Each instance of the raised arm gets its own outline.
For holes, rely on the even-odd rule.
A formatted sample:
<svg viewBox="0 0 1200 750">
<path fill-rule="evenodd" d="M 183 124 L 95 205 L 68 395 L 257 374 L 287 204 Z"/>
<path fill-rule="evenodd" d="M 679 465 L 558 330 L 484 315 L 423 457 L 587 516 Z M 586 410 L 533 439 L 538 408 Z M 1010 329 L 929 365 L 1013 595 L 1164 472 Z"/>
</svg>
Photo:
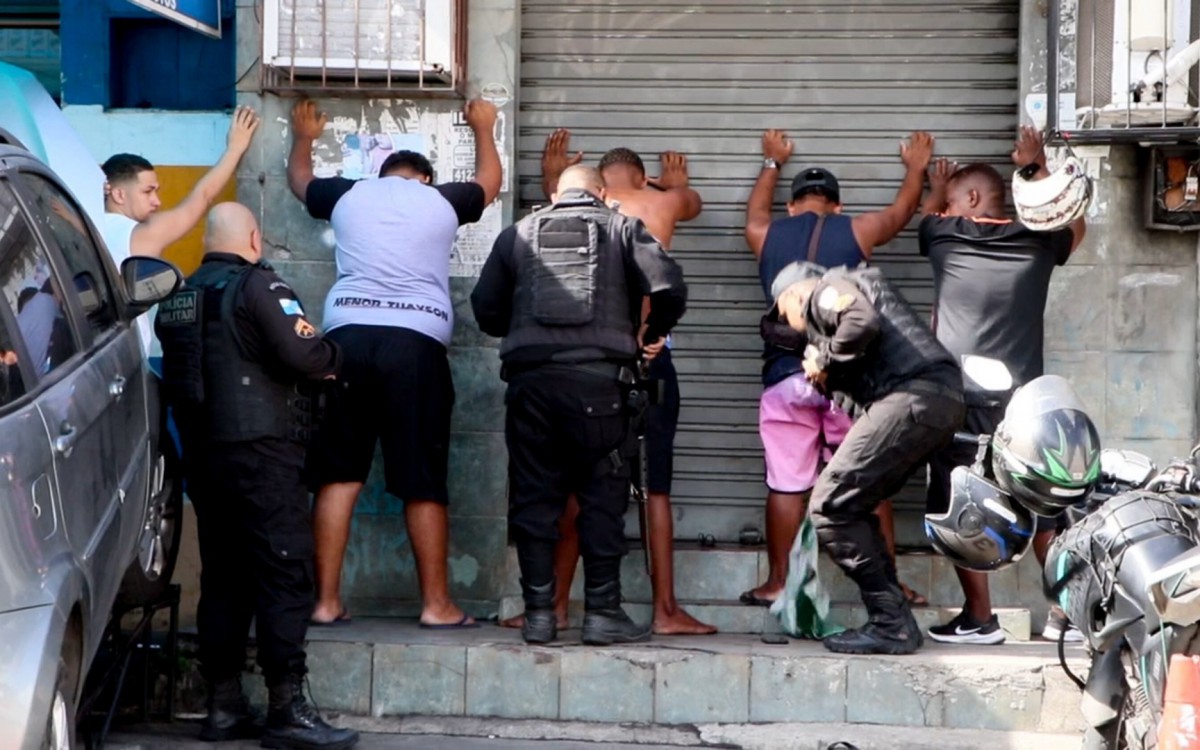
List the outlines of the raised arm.
<svg viewBox="0 0 1200 750">
<path fill-rule="evenodd" d="M 313 142 L 321 136 L 327 121 L 327 114 L 318 111 L 315 102 L 303 98 L 294 105 L 291 116 L 292 146 L 288 159 L 287 174 L 289 187 L 298 200 L 305 204 L 309 184 L 313 181 L 312 148 Z"/>
<path fill-rule="evenodd" d="M 1047 160 L 1044 147 L 1044 140 L 1040 131 L 1030 126 L 1021 126 L 1018 135 L 1011 157 L 1018 170 L 1037 164 L 1038 169 L 1032 176 L 1027 178 L 1033 181 L 1044 179 L 1050 175 L 1047 165 Z M 1086 218 L 1082 216 L 1071 224 L 1072 239 L 1071 252 L 1075 251 L 1082 242 L 1086 234 Z"/>
<path fill-rule="evenodd" d="M 495 127 L 497 120 L 497 108 L 493 103 L 477 98 L 467 102 L 464 109 L 464 116 L 474 135 L 476 152 L 475 161 L 475 181 L 484 190 L 484 206 L 490 205 L 499 193 L 502 186 L 503 169 L 499 156 L 495 136 Z"/>
<path fill-rule="evenodd" d="M 660 177 L 646 179 L 649 184 L 663 191 L 671 200 L 675 208 L 675 221 L 688 221 L 697 217 L 702 212 L 703 202 L 699 194 L 689 186 L 690 180 L 686 157 L 678 152 L 666 151 L 660 157 L 661 166 Z"/>
<path fill-rule="evenodd" d="M 771 216 L 775 190 L 780 176 L 780 170 L 793 153 L 794 145 L 781 130 L 766 130 L 762 137 L 762 151 L 764 163 L 747 202 L 744 234 L 747 244 L 757 259 L 760 256 L 771 221 Z M 769 166 L 766 160 L 773 160 L 779 166 Z"/>
<path fill-rule="evenodd" d="M 865 255 L 869 257 L 874 248 L 887 243 L 897 235 L 915 214 L 920 204 L 925 181 L 926 171 L 932 158 L 934 143 L 933 137 L 927 133 L 918 131 L 911 135 L 908 142 L 901 144 L 901 158 L 906 167 L 906 175 L 892 204 L 883 210 L 855 216 L 852 223 L 854 235 Z"/>
<path fill-rule="evenodd" d="M 946 159 L 937 159 L 928 175 L 929 185 L 929 190 L 922 207 L 922 215 L 929 215 L 940 214 L 945 210 L 947 203 L 947 193 L 949 179 L 957 169 L 957 165 Z"/>
<path fill-rule="evenodd" d="M 572 156 L 568 154 L 570 135 L 569 130 L 558 128 L 548 136 L 545 144 L 541 162 L 542 170 L 542 188 L 548 202 L 555 193 L 558 180 L 562 173 L 569 167 L 580 163 L 584 155 L 581 150 Z"/>
<path fill-rule="evenodd" d="M 170 209 L 156 212 L 135 227 L 130 238 L 130 254 L 158 256 L 170 245 L 180 240 L 198 224 L 234 174 L 238 164 L 247 150 L 261 121 L 253 109 L 239 106 L 234 114 L 227 139 L 227 148 L 220 159 L 196 184 L 180 204 Z"/>
</svg>

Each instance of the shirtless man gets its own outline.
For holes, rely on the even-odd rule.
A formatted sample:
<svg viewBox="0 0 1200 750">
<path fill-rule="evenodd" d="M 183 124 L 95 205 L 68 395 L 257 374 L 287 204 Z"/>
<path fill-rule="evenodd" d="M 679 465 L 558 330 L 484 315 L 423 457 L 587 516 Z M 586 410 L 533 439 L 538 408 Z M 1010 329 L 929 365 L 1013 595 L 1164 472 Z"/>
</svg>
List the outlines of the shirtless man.
<svg viewBox="0 0 1200 750">
<path fill-rule="evenodd" d="M 674 438 L 679 414 L 679 390 L 676 372 L 670 357 L 669 339 L 652 349 L 649 376 L 664 383 L 662 402 L 649 408 L 645 421 L 649 488 L 647 514 L 654 605 L 653 626 L 654 634 L 713 634 L 717 628 L 696 620 L 679 606 L 673 590 L 673 521 L 670 506 Z M 701 196 L 689 187 L 686 157 L 674 152 L 662 153 L 659 178 L 648 178 L 641 158 L 629 148 L 618 148 L 607 152 L 598 164 L 606 185 L 607 195 L 621 213 L 640 219 L 664 248 L 669 251 L 678 222 L 696 218 L 702 210 Z M 566 627 L 570 585 L 579 559 L 579 542 L 575 525 L 578 507 L 573 498 L 560 522 L 560 540 L 556 553 L 556 578 L 561 582 L 556 591 L 556 611 L 561 629 Z M 568 154 L 570 132 L 561 128 L 548 136 L 542 160 L 543 188 L 547 196 L 553 195 L 560 175 L 566 168 L 582 161 L 583 153 Z M 513 618 L 503 624 L 519 626 L 521 618 Z M 644 300 L 643 317 L 649 311 Z"/>
</svg>

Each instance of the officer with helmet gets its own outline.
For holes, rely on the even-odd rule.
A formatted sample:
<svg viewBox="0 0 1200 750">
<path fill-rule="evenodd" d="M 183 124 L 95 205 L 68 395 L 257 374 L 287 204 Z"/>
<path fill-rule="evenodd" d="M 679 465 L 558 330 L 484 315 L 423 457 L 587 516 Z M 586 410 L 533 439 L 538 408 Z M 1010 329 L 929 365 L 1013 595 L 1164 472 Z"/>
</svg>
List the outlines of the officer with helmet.
<svg viewBox="0 0 1200 750">
<path fill-rule="evenodd" d="M 584 644 L 600 645 L 646 640 L 651 629 L 633 622 L 621 607 L 620 561 L 626 547 L 622 520 L 630 497 L 630 468 L 636 446 L 631 414 L 639 351 L 653 352 L 685 311 L 686 289 L 680 269 L 639 221 L 606 207 L 603 178 L 594 168 L 573 165 L 561 174 L 552 205 L 507 228 L 497 239 L 470 299 L 482 332 L 503 338 L 500 349 L 507 389 L 506 443 L 510 460 L 510 525 L 517 549 L 525 607 L 522 637 L 529 643 L 547 643 L 556 638 L 554 553 L 559 519 L 572 492 L 581 506 L 578 523 L 585 578 Z M 643 298 L 649 298 L 650 310 L 640 341 L 638 333 Z"/>
<path fill-rule="evenodd" d="M 209 689 L 209 710 L 201 731 L 202 740 L 221 741 L 262 733 L 265 747 L 347 749 L 357 743 L 357 732 L 328 726 L 302 696 L 306 662 L 304 643 L 314 596 L 312 564 L 313 546 L 308 493 L 301 476 L 313 411 L 304 383 L 334 377 L 342 364 L 339 348 L 319 336 L 292 289 L 261 258 L 261 237 L 254 215 L 238 203 L 222 203 L 208 215 L 203 262 L 181 291 L 160 305 L 155 326 L 163 348 L 164 385 L 182 438 L 186 480 L 197 516 L 202 567 L 198 622 L 201 668 Z M 265 726 L 249 707 L 240 685 L 251 619 L 257 624 L 257 656 L 270 694 Z"/>
<path fill-rule="evenodd" d="M 828 271 L 807 263 L 793 263 L 778 274 L 771 289 L 782 321 L 807 337 L 803 366 L 809 380 L 858 419 L 819 477 L 812 493 L 810 511 L 819 541 L 842 570 L 859 586 L 869 617 L 866 626 L 824 639 L 825 648 L 838 653 L 910 654 L 924 641 L 900 586 L 873 511 L 927 461 L 931 453 L 951 441 L 964 416 L 961 371 L 953 356 L 943 348 L 898 291 L 874 268 Z"/>
</svg>

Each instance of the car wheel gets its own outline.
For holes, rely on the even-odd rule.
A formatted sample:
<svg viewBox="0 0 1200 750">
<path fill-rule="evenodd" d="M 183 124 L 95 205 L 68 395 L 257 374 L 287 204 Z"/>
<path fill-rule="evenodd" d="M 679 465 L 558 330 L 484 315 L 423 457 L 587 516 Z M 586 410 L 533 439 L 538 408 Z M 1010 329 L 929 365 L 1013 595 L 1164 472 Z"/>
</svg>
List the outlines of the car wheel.
<svg viewBox="0 0 1200 750">
<path fill-rule="evenodd" d="M 68 684 L 68 672 L 65 662 L 60 660 L 57 680 L 46 728 L 44 747 L 48 750 L 70 750 L 74 749 L 75 713 L 73 695 Z"/>
<path fill-rule="evenodd" d="M 171 582 L 180 545 L 183 516 L 183 491 L 179 459 L 169 436 L 164 434 L 152 476 L 152 494 L 137 546 L 137 556 L 125 573 L 118 598 L 119 604 L 126 609 L 150 604 L 161 597 Z"/>
</svg>

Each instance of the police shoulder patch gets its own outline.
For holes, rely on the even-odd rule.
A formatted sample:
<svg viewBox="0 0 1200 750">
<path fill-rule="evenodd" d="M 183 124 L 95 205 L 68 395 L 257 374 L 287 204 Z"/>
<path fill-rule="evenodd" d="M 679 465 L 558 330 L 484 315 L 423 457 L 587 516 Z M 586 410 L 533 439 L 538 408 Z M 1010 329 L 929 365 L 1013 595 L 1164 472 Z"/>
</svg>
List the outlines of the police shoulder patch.
<svg viewBox="0 0 1200 750">
<path fill-rule="evenodd" d="M 297 319 L 294 328 L 295 334 L 302 339 L 311 339 L 315 337 L 317 332 L 314 326 L 302 317 Z"/>
<path fill-rule="evenodd" d="M 285 282 L 280 280 L 272 281 L 267 289 L 270 291 L 287 290 L 291 291 L 291 287 Z"/>
<path fill-rule="evenodd" d="M 279 303 L 284 313 L 288 315 L 303 316 L 304 312 L 298 300 L 286 298 L 279 299 Z"/>
<path fill-rule="evenodd" d="M 835 310 L 839 299 L 839 291 L 830 285 L 823 289 L 817 301 L 818 307 L 823 310 L 831 311 Z"/>
</svg>

